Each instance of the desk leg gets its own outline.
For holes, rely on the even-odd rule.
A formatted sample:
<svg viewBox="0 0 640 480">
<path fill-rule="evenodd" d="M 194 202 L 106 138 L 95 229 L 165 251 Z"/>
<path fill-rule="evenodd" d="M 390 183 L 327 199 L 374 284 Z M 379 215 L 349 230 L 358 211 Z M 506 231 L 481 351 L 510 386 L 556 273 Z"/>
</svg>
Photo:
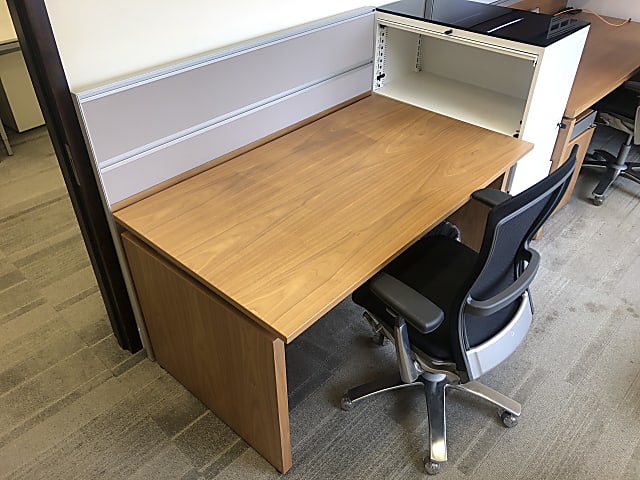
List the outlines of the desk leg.
<svg viewBox="0 0 640 480">
<path fill-rule="evenodd" d="M 157 361 L 164 368 L 281 472 L 286 472 L 292 465 L 291 454 L 284 343 L 200 284 L 168 262 L 128 233 L 123 233 L 122 239 L 135 287 Z"/>
</svg>

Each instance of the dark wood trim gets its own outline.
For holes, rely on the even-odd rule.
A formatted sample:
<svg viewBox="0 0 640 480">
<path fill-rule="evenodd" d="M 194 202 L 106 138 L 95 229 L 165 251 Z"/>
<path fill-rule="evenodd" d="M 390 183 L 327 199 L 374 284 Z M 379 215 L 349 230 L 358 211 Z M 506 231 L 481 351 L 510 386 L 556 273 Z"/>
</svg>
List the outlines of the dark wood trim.
<svg viewBox="0 0 640 480">
<path fill-rule="evenodd" d="M 49 133 L 94 271 L 116 339 L 122 348 L 134 352 L 142 347 L 135 319 L 111 234 L 99 187 L 96 181 L 88 151 L 82 133 L 49 19 L 44 0 L 8 0 L 8 4 L 25 60 Z"/>
</svg>

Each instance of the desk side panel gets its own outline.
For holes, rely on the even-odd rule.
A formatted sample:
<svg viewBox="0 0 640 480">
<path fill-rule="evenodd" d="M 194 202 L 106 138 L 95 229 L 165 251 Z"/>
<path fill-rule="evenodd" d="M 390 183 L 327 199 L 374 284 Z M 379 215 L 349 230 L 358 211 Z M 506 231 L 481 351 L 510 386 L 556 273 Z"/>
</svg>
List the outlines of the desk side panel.
<svg viewBox="0 0 640 480">
<path fill-rule="evenodd" d="M 461 240 L 463 243 L 477 252 L 479 252 L 481 248 L 484 236 L 486 223 L 490 209 L 482 203 L 471 199 L 446 219 L 456 225 L 459 229 L 461 233 Z M 504 190 L 506 179 L 506 175 L 502 175 L 488 185 L 488 188 L 492 188 L 500 190 Z"/>
<path fill-rule="evenodd" d="M 285 473 L 291 466 L 291 456 L 284 344 L 222 300 L 164 260 L 125 231 L 122 241 L 157 361 L 164 368 L 280 471 Z"/>
<path fill-rule="evenodd" d="M 578 145 L 576 168 L 567 189 L 556 210 L 556 211 L 563 207 L 571 198 L 577 179 L 595 129 L 595 125 L 591 125 L 587 128 L 574 136 L 573 133 L 576 123 L 576 119 L 572 119 L 567 122 L 567 128 L 562 131 L 567 133 L 558 137 L 558 141 L 556 145 L 563 148 L 553 159 L 554 166 L 552 168 L 554 170 L 564 163 L 568 158 L 574 145 Z M 585 116 L 589 116 L 593 111 L 587 111 Z"/>
</svg>

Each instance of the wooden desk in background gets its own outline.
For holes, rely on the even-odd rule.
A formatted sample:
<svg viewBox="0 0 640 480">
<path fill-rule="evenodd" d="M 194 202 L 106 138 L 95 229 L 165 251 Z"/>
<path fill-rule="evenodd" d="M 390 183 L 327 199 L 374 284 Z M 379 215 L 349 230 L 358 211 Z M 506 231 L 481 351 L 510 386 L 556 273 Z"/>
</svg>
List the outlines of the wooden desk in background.
<svg viewBox="0 0 640 480">
<path fill-rule="evenodd" d="M 593 132 L 590 123 L 591 107 L 598 101 L 614 90 L 640 70 L 640 23 L 631 22 L 619 27 L 609 26 L 593 14 L 581 13 L 576 17 L 590 22 L 591 26 L 565 111 L 563 121 L 565 128 L 560 129 L 552 157 L 552 171 L 566 160 L 573 146 L 579 145 L 577 167 L 568 190 L 560 205 L 564 205 L 570 197 Z M 625 21 L 607 17 L 608 21 L 616 24 Z"/>
<path fill-rule="evenodd" d="M 157 361 L 279 470 L 285 473 L 292 464 L 291 456 L 284 344 L 292 341 L 413 242 L 467 202 L 472 192 L 491 184 L 532 148 L 531 144 L 383 97 L 375 94 L 242 155 L 114 213 L 122 229 L 126 254 Z"/>
</svg>

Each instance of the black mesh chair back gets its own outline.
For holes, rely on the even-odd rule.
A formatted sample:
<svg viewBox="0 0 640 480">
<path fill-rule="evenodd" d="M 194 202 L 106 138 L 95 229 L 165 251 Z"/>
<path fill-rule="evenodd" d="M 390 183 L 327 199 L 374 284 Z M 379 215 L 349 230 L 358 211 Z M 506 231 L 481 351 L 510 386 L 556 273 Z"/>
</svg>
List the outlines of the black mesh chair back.
<svg viewBox="0 0 640 480">
<path fill-rule="evenodd" d="M 569 159 L 549 176 L 517 195 L 506 200 L 492 208 L 488 216 L 482 244 L 474 271 L 468 278 L 467 289 L 462 289 L 460 299 L 459 325 L 457 329 L 452 329 L 452 344 L 461 346 L 456 353 L 456 362 L 460 370 L 467 370 L 464 351 L 476 346 L 491 338 L 508 323 L 519 306 L 518 297 L 498 311 L 469 308 L 468 299 L 482 301 L 493 297 L 506 290 L 514 284 L 523 271 L 526 263 L 531 257 L 530 243 L 534 236 L 556 207 L 566 191 L 575 167 L 577 147 L 574 147 Z"/>
</svg>

